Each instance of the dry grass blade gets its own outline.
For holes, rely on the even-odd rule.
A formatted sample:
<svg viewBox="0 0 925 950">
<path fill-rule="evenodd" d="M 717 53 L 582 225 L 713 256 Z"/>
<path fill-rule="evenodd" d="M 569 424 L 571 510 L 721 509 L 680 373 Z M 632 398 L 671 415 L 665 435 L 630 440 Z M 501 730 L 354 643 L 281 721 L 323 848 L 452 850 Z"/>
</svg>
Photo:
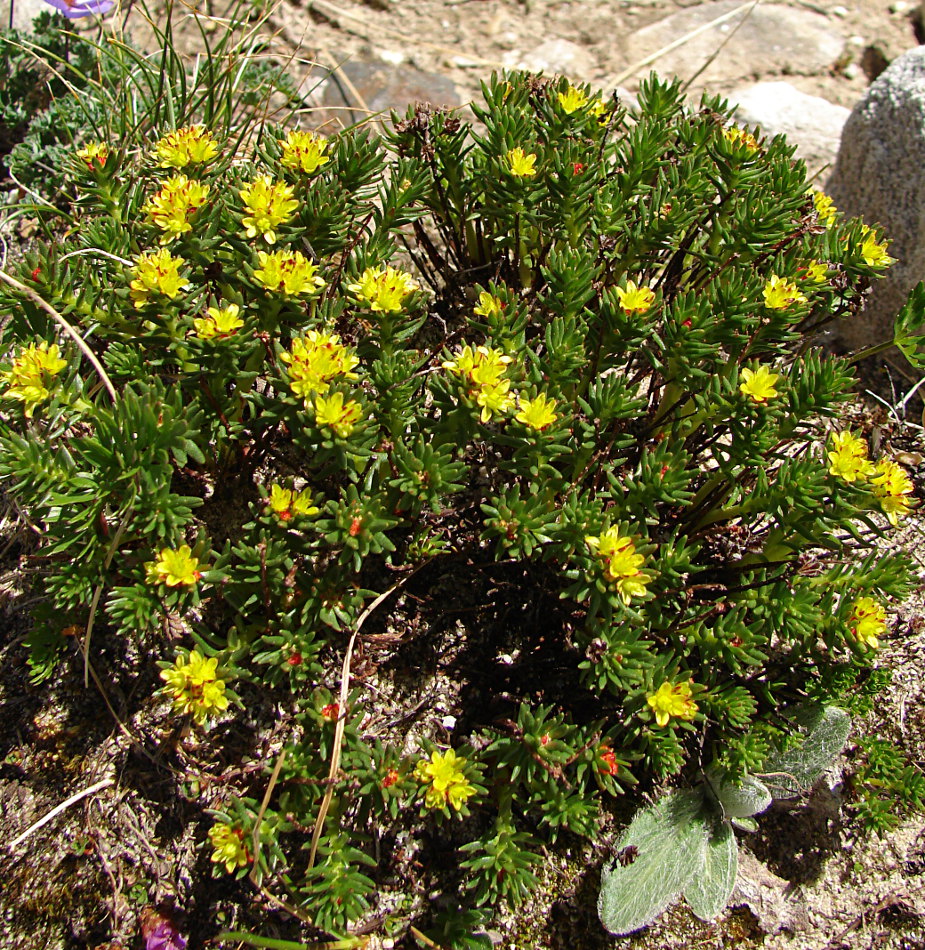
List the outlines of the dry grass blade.
<svg viewBox="0 0 925 950">
<path fill-rule="evenodd" d="M 50 822 L 58 815 L 74 804 L 102 789 L 114 785 L 114 779 L 108 778 L 102 780 L 87 788 L 73 795 L 58 805 L 37 821 L 32 824 L 28 829 L 7 845 L 7 848 L 11 850 L 27 839 L 35 832 Z"/>
<path fill-rule="evenodd" d="M 314 866 L 318 845 L 324 824 L 334 793 L 334 784 L 339 767 L 346 720 L 346 711 L 350 682 L 350 668 L 353 649 L 358 635 L 363 625 L 368 618 L 388 597 L 411 579 L 425 564 L 421 564 L 383 593 L 377 596 L 361 614 L 349 641 L 342 668 L 342 677 L 339 698 L 339 714 L 336 726 L 328 778 L 328 786 L 314 826 L 308 863 L 309 870 Z"/>
</svg>

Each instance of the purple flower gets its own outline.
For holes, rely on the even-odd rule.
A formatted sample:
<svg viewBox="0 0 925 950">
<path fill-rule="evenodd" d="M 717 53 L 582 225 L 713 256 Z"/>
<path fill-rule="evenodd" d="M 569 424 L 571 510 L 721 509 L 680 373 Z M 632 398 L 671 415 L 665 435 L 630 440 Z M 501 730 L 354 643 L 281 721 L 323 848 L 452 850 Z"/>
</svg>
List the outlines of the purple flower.
<svg viewBox="0 0 925 950">
<path fill-rule="evenodd" d="M 146 937 L 145 950 L 186 950 L 187 942 L 185 938 L 179 934 L 170 922 L 162 920 Z"/>
<path fill-rule="evenodd" d="M 115 4 L 115 0 L 44 0 L 69 19 L 73 19 L 93 15 L 104 15 L 110 11 Z"/>
</svg>

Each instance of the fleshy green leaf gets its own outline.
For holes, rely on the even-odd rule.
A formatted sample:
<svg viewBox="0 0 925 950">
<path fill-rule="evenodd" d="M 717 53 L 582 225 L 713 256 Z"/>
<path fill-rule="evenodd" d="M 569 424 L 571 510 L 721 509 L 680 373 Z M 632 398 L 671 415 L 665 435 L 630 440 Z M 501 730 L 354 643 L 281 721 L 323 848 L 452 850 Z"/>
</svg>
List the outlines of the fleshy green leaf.
<svg viewBox="0 0 925 950">
<path fill-rule="evenodd" d="M 733 782 L 724 776 L 721 770 L 712 766 L 706 773 L 707 788 L 720 807 L 724 818 L 745 818 L 762 812 L 772 803 L 772 795 L 765 784 L 753 776 L 745 774 L 740 783 Z"/>
<path fill-rule="evenodd" d="M 715 822 L 701 842 L 699 853 L 700 864 L 683 891 L 683 896 L 696 916 L 705 921 L 712 920 L 720 914 L 729 902 L 737 877 L 738 849 L 734 833 L 729 822 Z"/>
<path fill-rule="evenodd" d="M 925 329 L 925 282 L 920 282 L 911 292 L 907 301 L 897 315 L 894 322 L 894 342 L 913 366 L 920 369 L 925 368 L 925 337 L 923 333 Z"/>
<path fill-rule="evenodd" d="M 644 927 L 658 917 L 686 887 L 701 864 L 701 850 L 708 833 L 700 791 L 672 793 L 636 815 L 617 845 L 616 861 L 604 870 L 598 904 L 599 915 L 606 929 L 617 935 L 625 935 Z"/>
<path fill-rule="evenodd" d="M 851 721 L 847 712 L 835 706 L 822 707 L 813 705 L 800 707 L 791 717 L 791 722 L 806 736 L 801 744 L 780 753 L 774 754 L 765 762 L 764 772 L 767 777 L 773 776 L 774 797 L 790 797 L 812 786 L 825 769 L 829 767 L 842 750 L 847 740 Z"/>
</svg>

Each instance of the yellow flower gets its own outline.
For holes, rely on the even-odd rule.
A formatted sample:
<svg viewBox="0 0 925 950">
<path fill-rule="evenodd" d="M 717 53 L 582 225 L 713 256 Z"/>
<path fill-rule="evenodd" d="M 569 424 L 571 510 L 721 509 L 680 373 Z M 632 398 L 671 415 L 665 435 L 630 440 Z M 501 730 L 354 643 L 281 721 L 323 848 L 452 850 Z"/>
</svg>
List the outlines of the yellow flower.
<svg viewBox="0 0 925 950">
<path fill-rule="evenodd" d="M 853 634 L 860 643 L 873 649 L 879 648 L 879 637 L 883 635 L 886 630 L 886 612 L 884 607 L 872 598 L 864 596 L 857 599 L 854 604 L 849 619 Z"/>
<path fill-rule="evenodd" d="M 556 406 L 556 400 L 547 398 L 546 394 L 540 393 L 534 400 L 518 398 L 520 412 L 515 415 L 515 419 L 530 428 L 539 431 L 553 424 L 558 417 L 554 410 Z"/>
<path fill-rule="evenodd" d="M 663 727 L 668 724 L 671 717 L 682 719 L 689 721 L 694 718 L 698 710 L 697 704 L 692 697 L 692 691 L 689 681 L 675 684 L 665 681 L 654 694 L 647 696 L 647 702 L 654 712 L 658 726 Z"/>
<path fill-rule="evenodd" d="M 315 420 L 318 427 L 326 427 L 332 430 L 339 438 L 344 439 L 348 437 L 362 416 L 362 406 L 354 400 L 348 400 L 345 404 L 343 393 L 335 392 L 329 397 L 318 395 L 314 399 Z"/>
<path fill-rule="evenodd" d="M 414 776 L 425 788 L 425 806 L 431 810 L 442 809 L 448 805 L 456 811 L 460 811 L 466 800 L 476 794 L 477 790 L 467 779 L 464 769 L 467 759 L 457 756 L 454 750 L 450 749 L 443 753 L 434 750 L 429 761 L 425 759 L 420 760 L 414 769 Z"/>
<path fill-rule="evenodd" d="M 366 268 L 360 278 L 359 282 L 348 285 L 347 290 L 366 303 L 370 310 L 384 312 L 401 312 L 405 298 L 413 292 L 419 289 L 419 284 L 407 273 L 388 266 L 384 269 Z"/>
<path fill-rule="evenodd" d="M 826 279 L 828 271 L 828 264 L 825 262 L 820 262 L 814 259 L 809 262 L 806 269 L 807 271 L 807 278 L 816 283 L 823 283 Z"/>
<path fill-rule="evenodd" d="M 282 146 L 282 155 L 281 162 L 285 167 L 311 175 L 322 165 L 330 161 L 329 157 L 324 154 L 328 145 L 328 141 L 309 132 L 297 130 L 290 130 L 285 141 Z"/>
<path fill-rule="evenodd" d="M 566 91 L 558 93 L 558 101 L 564 112 L 569 115 L 582 108 L 587 105 L 589 98 L 583 91 L 569 85 Z"/>
<path fill-rule="evenodd" d="M 514 406 L 514 397 L 510 392 L 510 380 L 502 379 L 496 382 L 482 383 L 474 390 L 475 401 L 481 409 L 480 416 L 480 422 L 485 423 L 490 421 L 494 415 L 504 413 Z"/>
<path fill-rule="evenodd" d="M 769 399 L 778 396 L 778 391 L 774 388 L 776 381 L 780 378 L 780 374 L 772 373 L 767 366 L 759 365 L 756 371 L 746 367 L 742 369 L 741 374 L 743 381 L 739 387 L 741 392 L 757 404 L 766 404 Z"/>
<path fill-rule="evenodd" d="M 745 129 L 741 129 L 734 127 L 727 129 L 723 129 L 723 137 L 734 145 L 743 145 L 751 152 L 758 152 L 758 141 L 751 132 L 746 132 Z"/>
<path fill-rule="evenodd" d="M 244 321 L 238 317 L 240 309 L 237 304 L 231 303 L 222 308 L 212 307 L 207 308 L 207 316 L 193 319 L 196 334 L 200 339 L 209 340 L 234 336 L 237 330 L 244 326 Z"/>
<path fill-rule="evenodd" d="M 293 339 L 290 352 L 281 353 L 281 359 L 289 365 L 290 386 L 295 395 L 307 400 L 313 393 L 324 394 L 334 378 L 357 379 L 357 374 L 352 371 L 360 361 L 353 351 L 344 346 L 337 335 L 323 331 L 309 330 L 304 337 Z"/>
<path fill-rule="evenodd" d="M 31 418 L 36 406 L 51 396 L 49 387 L 54 379 L 67 365 L 66 361 L 59 356 L 58 344 L 43 341 L 38 344 L 31 344 L 21 349 L 9 370 L 3 373 L 0 377 L 7 385 L 4 397 L 22 402 L 26 417 Z"/>
<path fill-rule="evenodd" d="M 300 251 L 279 250 L 270 253 L 258 251 L 258 259 L 260 266 L 254 273 L 254 278 L 268 290 L 294 296 L 314 293 L 325 286 L 325 280 L 316 274 L 317 267 L 305 258 Z"/>
<path fill-rule="evenodd" d="M 198 559 L 192 555 L 191 548 L 185 544 L 177 549 L 163 548 L 159 553 L 157 561 L 146 563 L 146 578 L 149 583 L 156 584 L 164 584 L 170 587 L 187 586 L 191 587 L 196 585 L 201 576 Z"/>
<path fill-rule="evenodd" d="M 168 179 L 159 191 L 148 199 L 142 210 L 155 225 L 165 233 L 160 243 L 166 244 L 181 234 L 193 230 L 189 219 L 205 202 L 209 194 L 210 186 L 188 178 L 182 174 L 177 174 Z"/>
<path fill-rule="evenodd" d="M 239 868 L 244 867 L 249 863 L 250 859 L 247 849 L 244 843 L 244 835 L 242 831 L 223 822 L 219 822 L 210 829 L 208 834 L 213 850 L 211 861 L 217 864 L 224 864 L 227 873 L 232 874 Z"/>
<path fill-rule="evenodd" d="M 214 657 L 208 659 L 194 649 L 187 657 L 179 655 L 172 666 L 161 671 L 160 676 L 166 683 L 164 690 L 172 699 L 175 711 L 184 714 L 190 714 L 196 723 L 201 725 L 213 710 L 220 712 L 228 708 L 229 701 L 225 693 L 225 681 L 219 677 L 217 670 L 218 660 Z"/>
<path fill-rule="evenodd" d="M 469 393 L 481 408 L 480 418 L 483 423 L 489 422 L 495 413 L 503 413 L 514 406 L 514 398 L 510 391 L 510 380 L 503 378 L 506 368 L 512 360 L 500 350 L 483 346 L 472 349 L 468 344 L 463 346 L 455 359 L 443 362 L 442 367 L 467 380 Z"/>
<path fill-rule="evenodd" d="M 648 287 L 637 287 L 634 281 L 628 280 L 625 288 L 617 287 L 616 291 L 620 305 L 627 314 L 635 312 L 644 312 L 650 309 L 655 300 L 656 294 Z"/>
<path fill-rule="evenodd" d="M 875 471 L 874 465 L 868 460 L 867 443 L 847 431 L 832 434 L 833 449 L 826 454 L 830 463 L 829 473 L 851 483 L 857 480 L 864 480 Z"/>
<path fill-rule="evenodd" d="M 89 169 L 93 170 L 94 162 L 100 167 L 104 166 L 109 156 L 109 148 L 105 143 L 99 142 L 90 142 L 75 152 L 76 156 L 85 162 Z"/>
<path fill-rule="evenodd" d="M 201 125 L 197 125 L 170 132 L 155 144 L 155 155 L 161 167 L 183 168 L 190 165 L 206 164 L 212 161 L 218 154 L 218 147 L 210 132 Z"/>
<path fill-rule="evenodd" d="M 479 386 L 497 384 L 502 378 L 507 366 L 511 363 L 512 359 L 500 350 L 483 346 L 479 346 L 473 350 L 467 343 L 456 356 L 454 360 L 446 361 L 442 363 L 443 368 L 469 380 Z"/>
<path fill-rule="evenodd" d="M 535 165 L 537 157 L 534 153 L 526 154 L 522 148 L 518 147 L 507 152 L 506 157 L 509 167 L 510 173 L 516 177 L 534 177 L 537 173 Z"/>
<path fill-rule="evenodd" d="M 876 232 L 865 225 L 862 230 L 863 241 L 861 247 L 861 254 L 864 260 L 869 266 L 884 268 L 896 262 L 887 252 L 887 241 L 882 244 L 878 243 Z"/>
<path fill-rule="evenodd" d="M 795 282 L 786 280 L 776 275 L 772 275 L 763 289 L 763 296 L 767 309 L 780 310 L 786 309 L 795 303 L 804 303 L 808 300 L 798 289 Z"/>
<path fill-rule="evenodd" d="M 488 318 L 501 318 L 503 315 L 504 303 L 498 298 L 487 292 L 480 292 L 478 305 L 474 307 L 473 311 L 475 315 L 482 316 Z"/>
<path fill-rule="evenodd" d="M 879 498 L 882 509 L 892 526 L 897 526 L 900 518 L 905 516 L 911 511 L 912 505 L 909 497 L 915 489 L 912 480 L 904 469 L 892 460 L 883 457 L 876 465 L 871 481 L 875 492 Z"/>
<path fill-rule="evenodd" d="M 832 198 L 828 195 L 821 191 L 813 191 L 813 204 L 818 217 L 825 225 L 829 229 L 833 227 L 837 220 L 837 210 Z"/>
<path fill-rule="evenodd" d="M 187 282 L 180 275 L 180 268 L 187 264 L 183 258 L 173 256 L 163 248 L 157 251 L 145 253 L 136 257 L 132 271 L 134 278 L 130 284 L 130 295 L 137 308 L 147 303 L 151 294 L 159 294 L 172 299 L 179 295 L 180 291 L 187 286 Z"/>
<path fill-rule="evenodd" d="M 298 202 L 294 197 L 294 188 L 282 181 L 272 182 L 269 176 L 263 175 L 247 184 L 238 191 L 247 212 L 241 220 L 246 229 L 246 237 L 253 238 L 260 234 L 268 244 L 274 244 L 277 238 L 276 229 L 282 224 L 289 222 L 298 206 Z"/>
<path fill-rule="evenodd" d="M 319 508 L 313 504 L 312 492 L 308 488 L 298 492 L 292 489 L 287 489 L 278 484 L 273 484 L 270 489 L 269 504 L 270 510 L 284 523 L 289 521 L 294 517 L 311 516 L 319 513 Z"/>
<path fill-rule="evenodd" d="M 599 125 L 605 126 L 608 122 L 610 117 L 610 111 L 607 102 L 602 98 L 597 98 L 592 102 L 590 110 L 591 114 L 597 118 Z"/>
<path fill-rule="evenodd" d="M 645 557 L 637 553 L 632 539 L 621 535 L 617 526 L 611 526 L 597 536 L 586 536 L 585 541 L 591 550 L 604 561 L 604 575 L 607 580 L 614 584 L 624 603 L 629 604 L 632 599 L 645 594 L 646 586 L 652 579 L 649 574 L 640 570 L 645 561 Z"/>
</svg>

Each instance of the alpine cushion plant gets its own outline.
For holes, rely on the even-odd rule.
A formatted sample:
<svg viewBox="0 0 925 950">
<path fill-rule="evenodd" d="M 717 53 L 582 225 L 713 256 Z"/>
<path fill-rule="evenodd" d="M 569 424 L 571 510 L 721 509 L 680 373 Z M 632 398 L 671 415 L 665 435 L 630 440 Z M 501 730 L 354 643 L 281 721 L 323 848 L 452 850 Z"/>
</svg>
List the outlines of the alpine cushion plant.
<svg viewBox="0 0 925 950">
<path fill-rule="evenodd" d="M 159 129 L 139 155 L 111 141 L 103 163 L 76 153 L 71 164 L 79 223 L 64 241 L 33 253 L 3 297 L 0 477 L 40 533 L 48 593 L 61 621 L 135 639 L 162 664 L 164 716 L 189 716 L 201 739 L 217 720 L 244 715 L 271 695 L 286 747 L 269 780 L 244 768 L 210 837 L 215 867 L 282 893 L 331 934 L 381 913 L 394 929 L 430 926 L 444 947 L 462 945 L 500 902 L 518 903 L 531 891 L 544 850 L 570 834 L 597 841 L 611 802 L 636 782 L 687 781 L 711 763 L 729 784 L 748 781 L 797 730 L 788 717 L 807 692 L 830 705 L 862 675 L 886 630 L 887 609 L 910 585 L 906 559 L 879 553 L 873 541 L 916 504 L 910 478 L 893 459 L 868 460 L 863 438 L 837 422 L 852 383 L 850 364 L 815 347 L 821 329 L 857 312 L 865 288 L 886 266 L 883 239 L 806 192 L 805 171 L 784 140 L 730 132 L 728 107 L 714 98 L 689 111 L 677 85 L 648 80 L 635 117 L 586 88 L 512 72 L 486 83 L 478 133 L 454 114 L 417 107 L 379 139 L 357 129 L 333 138 L 267 125 L 235 138 L 199 123 Z M 391 912 L 388 893 L 409 888 L 463 892 L 465 934 L 418 902 Z M 36 679 L 49 675 L 61 628 L 44 619 L 31 638 Z M 64 320 L 87 340 L 117 398 L 60 328 Z M 378 698 L 348 688 L 358 643 Z M 719 828 L 714 841 L 726 887 L 733 841 Z M 413 861 L 369 844 L 413 841 Z M 439 670 L 460 683 L 448 697 L 433 689 Z M 411 694 L 420 705 L 408 716 L 386 710 Z M 449 847 L 465 857 L 449 869 L 435 854 Z M 187 644 L 178 651 L 161 633 L 167 623 Z M 701 909 L 716 907 L 715 894 L 693 896 Z"/>
</svg>

